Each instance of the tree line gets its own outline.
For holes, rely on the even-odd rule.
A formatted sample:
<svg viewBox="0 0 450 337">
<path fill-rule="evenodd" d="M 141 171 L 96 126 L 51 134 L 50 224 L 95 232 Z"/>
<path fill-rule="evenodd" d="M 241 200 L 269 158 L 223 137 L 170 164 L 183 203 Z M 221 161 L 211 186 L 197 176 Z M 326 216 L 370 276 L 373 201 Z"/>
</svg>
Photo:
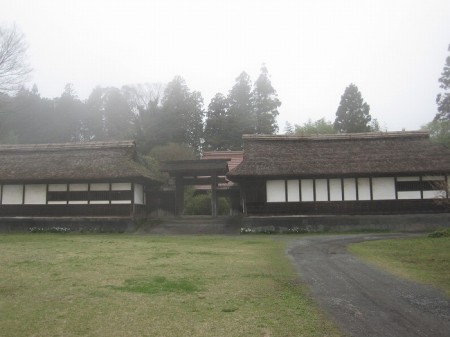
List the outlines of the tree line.
<svg viewBox="0 0 450 337">
<path fill-rule="evenodd" d="M 181 76 L 176 76 L 166 85 L 151 84 L 116 87 L 95 87 L 86 100 L 80 100 L 72 84 L 67 84 L 60 96 L 52 99 L 41 97 L 35 84 L 30 90 L 22 86 L 31 71 L 25 57 L 27 47 L 20 32 L 14 27 L 7 29 L 0 27 L 0 143 L 51 143 L 135 139 L 141 154 L 153 153 L 155 157 L 163 158 L 168 149 L 179 157 L 180 148 L 190 157 L 199 155 L 202 150 L 242 150 L 242 134 L 276 134 L 279 130 L 277 122 L 278 110 L 281 105 L 278 95 L 271 82 L 267 67 L 264 63 L 254 84 L 246 72 L 242 72 L 226 95 L 217 92 L 206 108 L 200 92 L 191 90 Z M 310 120 L 302 125 L 285 124 L 285 133 L 301 135 L 382 131 L 378 122 L 370 114 L 370 107 L 363 99 L 358 87 L 352 83 L 343 91 L 333 124 L 323 118 L 316 121 Z M 425 126 L 435 140 L 450 145 L 450 56 L 448 56 L 439 82 L 443 92 L 437 95 L 438 112 L 434 120 Z M 176 151 L 173 144 L 180 145 Z"/>
<path fill-rule="evenodd" d="M 202 149 L 213 150 L 237 150 L 242 148 L 242 133 L 259 133 L 272 134 L 278 131 L 277 120 L 278 108 L 281 104 L 271 83 L 266 66 L 262 65 L 261 73 L 253 86 L 248 74 L 243 72 L 236 78 L 236 83 L 225 97 L 222 93 L 216 94 L 205 111 L 203 104 L 201 92 L 190 90 L 184 79 L 178 75 L 162 89 L 160 85 L 132 85 L 119 88 L 111 87 L 96 87 L 86 100 L 80 100 L 72 84 L 66 85 L 60 97 L 52 99 L 41 97 L 36 85 L 29 89 L 23 87 L 14 95 L 0 94 L 0 143 L 46 143 L 69 142 L 102 141 L 132 139 L 136 140 L 142 153 L 147 153 L 155 147 L 171 143 L 184 144 L 198 155 Z"/>
</svg>

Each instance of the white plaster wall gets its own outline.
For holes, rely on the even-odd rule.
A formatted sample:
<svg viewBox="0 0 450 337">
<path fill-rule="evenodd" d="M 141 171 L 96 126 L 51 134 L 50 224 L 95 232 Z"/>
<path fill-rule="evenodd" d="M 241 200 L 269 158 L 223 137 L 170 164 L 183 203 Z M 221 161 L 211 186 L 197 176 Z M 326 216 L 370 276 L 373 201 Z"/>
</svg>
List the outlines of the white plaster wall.
<svg viewBox="0 0 450 337">
<path fill-rule="evenodd" d="M 90 191 L 101 191 L 106 192 L 104 191 L 109 191 L 109 183 L 91 183 L 89 187 Z M 92 200 L 91 199 L 90 204 L 109 204 L 109 198 L 105 196 L 105 200 Z"/>
<path fill-rule="evenodd" d="M 69 191 L 88 191 L 88 184 L 70 184 L 69 187 Z"/>
<path fill-rule="evenodd" d="M 3 185 L 2 198 L 2 204 L 22 204 L 23 194 L 23 185 Z"/>
<path fill-rule="evenodd" d="M 112 183 L 111 186 L 111 190 L 131 190 L 131 183 Z"/>
<path fill-rule="evenodd" d="M 345 178 L 344 181 L 344 200 L 348 201 L 352 201 L 356 200 L 356 183 L 355 179 L 351 178 Z"/>
<path fill-rule="evenodd" d="M 372 187 L 373 199 L 376 200 L 391 200 L 396 198 L 395 193 L 395 179 L 392 177 L 378 177 L 372 179 Z"/>
<path fill-rule="evenodd" d="M 331 179 L 329 180 L 330 194 L 330 201 L 342 201 L 342 190 L 341 179 Z"/>
<path fill-rule="evenodd" d="M 88 201 L 86 200 L 79 200 L 77 201 L 73 200 L 68 202 L 70 203 L 68 204 L 88 204 Z"/>
<path fill-rule="evenodd" d="M 328 193 L 327 180 L 325 179 L 318 179 L 315 181 L 316 193 L 316 201 L 328 201 Z"/>
<path fill-rule="evenodd" d="M 445 176 L 426 176 L 422 177 L 422 180 L 425 181 L 445 181 Z"/>
<path fill-rule="evenodd" d="M 69 191 L 88 191 L 88 184 L 70 184 L 69 187 Z M 86 200 L 73 200 L 68 202 L 70 203 L 68 204 L 88 204 L 88 201 Z"/>
<path fill-rule="evenodd" d="M 398 194 L 398 199 L 421 199 L 421 196 L 420 191 L 399 191 Z"/>
<path fill-rule="evenodd" d="M 442 190 L 436 190 L 434 191 L 423 191 L 423 198 L 426 199 L 432 199 L 439 198 L 439 199 L 447 197 L 446 196 L 446 192 Z"/>
<path fill-rule="evenodd" d="M 65 201 L 48 201 L 48 204 L 52 205 L 61 204 L 67 204 L 67 202 Z"/>
<path fill-rule="evenodd" d="M 109 200 L 92 200 L 91 199 L 90 204 L 109 204 Z"/>
<path fill-rule="evenodd" d="M 134 203 L 137 204 L 144 204 L 144 192 L 143 185 L 139 184 L 135 184 L 134 187 Z"/>
<path fill-rule="evenodd" d="M 423 191 L 423 197 L 424 199 L 428 199 L 445 198 L 446 196 L 446 192 L 443 188 L 442 190 L 437 190 Z M 441 183 L 443 187 L 444 185 L 445 187 L 445 176 L 425 176 L 421 179 L 424 181 L 434 181 L 438 182 L 436 186 L 437 188 L 441 188 Z"/>
<path fill-rule="evenodd" d="M 93 183 L 91 184 L 90 185 L 90 190 L 93 191 L 109 191 L 109 184 L 107 183 Z"/>
<path fill-rule="evenodd" d="M 51 191 L 67 191 L 67 184 L 49 184 L 48 186 L 48 190 Z"/>
<path fill-rule="evenodd" d="M 421 199 L 421 195 L 420 191 L 398 191 L 397 196 L 398 194 L 398 199 L 404 200 L 405 199 Z M 410 177 L 397 177 L 397 181 L 400 182 L 416 181 L 420 181 L 420 177 L 418 176 L 414 176 Z"/>
<path fill-rule="evenodd" d="M 267 202 L 284 202 L 286 201 L 285 190 L 285 181 L 283 180 L 268 180 L 266 183 L 266 188 Z"/>
<path fill-rule="evenodd" d="M 46 204 L 46 196 L 47 188 L 45 184 L 31 184 L 29 185 L 25 185 L 25 196 L 24 203 L 27 204 Z"/>
<path fill-rule="evenodd" d="M 301 182 L 301 198 L 302 202 L 305 202 L 314 201 L 314 195 L 313 184 L 313 180 L 311 179 L 302 179 Z"/>
<path fill-rule="evenodd" d="M 414 177 L 397 177 L 397 181 L 419 181 L 420 179 L 420 177 L 416 176 Z"/>
<path fill-rule="evenodd" d="M 288 202 L 299 202 L 300 200 L 299 181 L 300 180 L 289 180 L 287 181 L 288 193 Z"/>
<path fill-rule="evenodd" d="M 358 200 L 370 200 L 370 182 L 369 178 L 358 178 Z"/>
</svg>

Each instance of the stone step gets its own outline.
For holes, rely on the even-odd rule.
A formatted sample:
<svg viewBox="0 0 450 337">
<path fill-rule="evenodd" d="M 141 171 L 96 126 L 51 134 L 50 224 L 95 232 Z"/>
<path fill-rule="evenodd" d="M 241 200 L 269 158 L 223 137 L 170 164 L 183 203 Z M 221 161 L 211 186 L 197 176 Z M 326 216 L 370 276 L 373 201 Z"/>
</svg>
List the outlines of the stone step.
<svg viewBox="0 0 450 337">
<path fill-rule="evenodd" d="M 141 234 L 174 235 L 232 235 L 239 234 L 239 224 L 231 224 L 228 217 L 213 218 L 211 217 L 185 217 L 181 218 L 170 218 L 154 220 L 149 221 L 143 224 L 137 229 L 136 233 Z"/>
</svg>

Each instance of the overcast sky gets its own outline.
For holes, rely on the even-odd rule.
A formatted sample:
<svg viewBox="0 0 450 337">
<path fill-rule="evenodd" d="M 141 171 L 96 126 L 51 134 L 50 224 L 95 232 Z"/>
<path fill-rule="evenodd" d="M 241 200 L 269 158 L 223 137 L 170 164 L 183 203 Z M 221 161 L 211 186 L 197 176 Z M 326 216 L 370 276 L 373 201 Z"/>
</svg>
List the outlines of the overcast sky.
<svg viewBox="0 0 450 337">
<path fill-rule="evenodd" d="M 228 93 L 240 73 L 245 70 L 255 82 L 262 63 L 266 63 L 274 86 L 282 103 L 278 120 L 281 132 L 286 121 L 296 124 L 304 123 L 309 118 L 314 120 L 324 117 L 333 122 L 344 89 L 352 82 L 357 85 L 364 99 L 371 107 L 370 114 L 389 130 L 415 130 L 431 120 L 436 113 L 435 97 L 439 90 L 438 79 L 442 71 L 450 42 L 450 0 L 307 0 L 303 1 L 275 0 L 203 0 L 140 0 L 58 0 L 0 0 L 0 24 L 16 24 L 26 36 L 29 46 L 29 61 L 34 69 L 32 81 L 28 85 L 36 84 L 42 96 L 51 98 L 60 96 L 66 83 L 72 83 L 81 99 L 86 99 L 96 85 L 121 87 L 126 84 L 169 82 L 176 74 L 184 77 L 190 89 L 200 91 L 206 107 L 217 92 Z"/>
</svg>

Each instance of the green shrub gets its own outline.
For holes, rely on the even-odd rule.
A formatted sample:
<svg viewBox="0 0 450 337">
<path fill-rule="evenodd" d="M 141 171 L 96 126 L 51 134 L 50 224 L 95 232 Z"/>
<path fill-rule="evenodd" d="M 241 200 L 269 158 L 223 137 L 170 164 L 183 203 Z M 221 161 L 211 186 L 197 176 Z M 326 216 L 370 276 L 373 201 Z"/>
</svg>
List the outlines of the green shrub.
<svg viewBox="0 0 450 337">
<path fill-rule="evenodd" d="M 184 211 L 186 215 L 211 215 L 211 193 L 207 192 L 209 193 L 204 194 L 200 194 L 194 195 L 186 193 L 185 196 L 185 209 Z M 220 197 L 218 200 L 218 215 L 228 215 L 230 212 L 230 206 L 228 201 L 226 198 Z"/>
<path fill-rule="evenodd" d="M 428 234 L 428 237 L 431 238 L 450 237 L 450 228 L 445 228 L 447 229 L 440 229 L 432 232 Z"/>
</svg>

